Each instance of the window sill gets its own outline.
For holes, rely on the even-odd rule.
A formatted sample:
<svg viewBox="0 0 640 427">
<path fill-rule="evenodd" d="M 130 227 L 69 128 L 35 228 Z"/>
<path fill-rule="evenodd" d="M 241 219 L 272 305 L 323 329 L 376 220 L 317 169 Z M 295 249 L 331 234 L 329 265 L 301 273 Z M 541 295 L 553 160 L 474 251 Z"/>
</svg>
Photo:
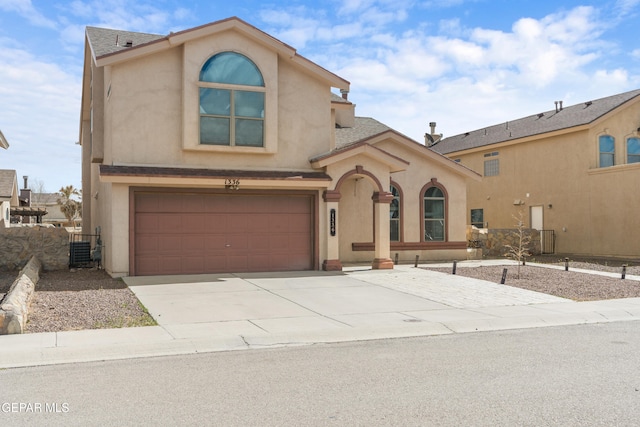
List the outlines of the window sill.
<svg viewBox="0 0 640 427">
<path fill-rule="evenodd" d="M 633 163 L 629 164 L 624 164 L 598 168 L 591 169 L 587 170 L 589 175 L 594 175 L 611 173 L 622 172 L 632 170 L 640 170 L 640 163 Z"/>
<path fill-rule="evenodd" d="M 211 145 L 201 144 L 196 145 L 191 145 L 183 147 L 185 151 L 212 152 L 220 153 L 247 154 L 274 154 L 278 151 L 274 150 L 270 150 L 266 147 L 257 147 L 235 146 Z"/>
<path fill-rule="evenodd" d="M 427 250 L 461 249 L 467 249 L 467 241 L 459 242 L 390 242 L 390 249 L 393 251 Z M 352 245 L 352 251 L 373 251 L 375 248 L 375 242 L 354 242 Z"/>
</svg>

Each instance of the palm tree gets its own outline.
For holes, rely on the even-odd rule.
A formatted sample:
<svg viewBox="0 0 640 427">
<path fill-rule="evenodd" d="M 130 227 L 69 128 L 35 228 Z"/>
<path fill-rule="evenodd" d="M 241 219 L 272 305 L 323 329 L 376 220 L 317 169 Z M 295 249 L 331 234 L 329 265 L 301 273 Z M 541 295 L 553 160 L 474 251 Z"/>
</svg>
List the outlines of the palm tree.
<svg viewBox="0 0 640 427">
<path fill-rule="evenodd" d="M 76 221 L 81 215 L 82 203 L 81 199 L 82 195 L 80 190 L 76 189 L 72 184 L 65 187 L 61 187 L 58 193 L 60 197 L 57 200 L 61 210 L 69 222 L 73 222 L 74 229 L 76 225 Z"/>
</svg>

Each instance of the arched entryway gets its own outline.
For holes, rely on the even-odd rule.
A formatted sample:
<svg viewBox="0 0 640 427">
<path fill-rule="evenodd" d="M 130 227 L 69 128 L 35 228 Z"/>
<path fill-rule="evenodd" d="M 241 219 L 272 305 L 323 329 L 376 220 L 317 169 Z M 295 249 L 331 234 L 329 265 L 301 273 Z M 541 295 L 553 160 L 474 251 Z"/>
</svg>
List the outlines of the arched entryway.
<svg viewBox="0 0 640 427">
<path fill-rule="evenodd" d="M 352 242 L 359 241 L 374 241 L 374 257 L 372 263 L 372 269 L 393 269 L 393 263 L 390 257 L 389 240 L 389 206 L 394 197 L 388 190 L 388 185 L 383 185 L 376 175 L 367 170 L 362 165 L 355 168 L 343 174 L 337 182 L 333 190 L 327 190 L 324 194 L 324 199 L 330 224 L 330 231 L 327 258 L 323 263 L 324 270 L 341 270 L 340 252 L 344 253 Z"/>
</svg>

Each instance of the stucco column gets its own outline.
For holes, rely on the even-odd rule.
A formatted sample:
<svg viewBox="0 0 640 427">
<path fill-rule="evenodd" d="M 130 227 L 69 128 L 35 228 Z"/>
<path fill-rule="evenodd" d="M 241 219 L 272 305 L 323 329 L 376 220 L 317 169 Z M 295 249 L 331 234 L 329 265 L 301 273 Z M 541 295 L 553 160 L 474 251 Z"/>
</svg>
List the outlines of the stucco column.
<svg viewBox="0 0 640 427">
<path fill-rule="evenodd" d="M 390 257 L 390 227 L 389 214 L 390 204 L 393 199 L 393 194 L 386 192 L 379 192 L 374 194 L 372 198 L 374 202 L 374 222 L 375 226 L 374 233 L 374 240 L 375 244 L 374 253 L 374 259 L 372 265 L 372 269 L 393 269 L 394 264 Z"/>
<path fill-rule="evenodd" d="M 325 202 L 327 225 L 327 229 L 323 231 L 321 229 L 320 233 L 324 233 L 327 237 L 327 248 L 322 267 L 323 270 L 328 271 L 342 271 L 342 265 L 339 258 L 339 243 L 338 220 L 340 195 L 339 191 L 327 191 L 322 195 Z"/>
</svg>

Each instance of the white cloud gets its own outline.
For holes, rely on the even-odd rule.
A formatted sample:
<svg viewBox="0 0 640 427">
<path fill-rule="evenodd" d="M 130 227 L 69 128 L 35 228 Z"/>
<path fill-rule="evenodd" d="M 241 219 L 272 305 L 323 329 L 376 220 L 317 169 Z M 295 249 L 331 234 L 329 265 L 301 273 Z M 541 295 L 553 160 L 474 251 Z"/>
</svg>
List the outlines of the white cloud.
<svg viewBox="0 0 640 427">
<path fill-rule="evenodd" d="M 80 186 L 80 148 L 73 143 L 78 140 L 78 124 L 80 98 L 80 82 L 78 77 L 71 74 L 56 64 L 45 62 L 18 48 L 14 40 L 0 40 L 0 79 L 3 83 L 0 87 L 0 97 L 3 101 L 0 107 L 0 128 L 10 142 L 10 149 L 2 153 L 2 168 L 16 169 L 15 165 L 20 165 L 19 175 L 28 175 L 33 178 L 47 179 L 45 184 L 50 191 L 58 190 L 59 186 L 71 184 Z"/>
<path fill-rule="evenodd" d="M 35 26 L 54 29 L 56 25 L 55 21 L 48 19 L 38 11 L 37 11 L 30 0 L 0 0 L 0 9 L 9 12 L 15 12 L 24 18 L 28 20 L 31 24 Z"/>
</svg>

